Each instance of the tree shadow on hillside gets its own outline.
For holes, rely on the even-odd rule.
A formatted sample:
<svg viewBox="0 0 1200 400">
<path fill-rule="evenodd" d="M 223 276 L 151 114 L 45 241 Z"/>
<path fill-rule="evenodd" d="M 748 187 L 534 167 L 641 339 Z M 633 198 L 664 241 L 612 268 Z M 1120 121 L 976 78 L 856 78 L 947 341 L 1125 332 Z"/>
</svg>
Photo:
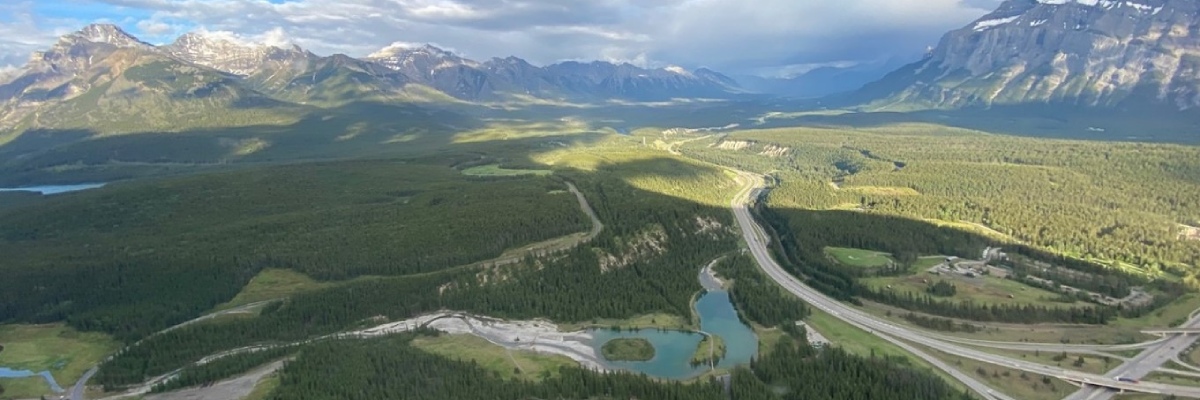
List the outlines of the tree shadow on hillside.
<svg viewBox="0 0 1200 400">
<path fill-rule="evenodd" d="M 883 128 L 905 124 L 934 124 L 1005 135 L 1085 140 L 1157 142 L 1188 144 L 1200 144 L 1200 118 L 1194 113 L 1176 112 L 1169 110 L 1086 109 L 1075 107 L 1045 104 L 1034 106 L 996 106 L 986 109 L 928 110 L 905 112 L 853 112 L 842 114 L 821 114 L 805 115 L 792 119 L 769 120 L 762 128 L 804 126 L 859 129 Z"/>
<path fill-rule="evenodd" d="M 0 145 L 0 185 L 75 183 L 83 181 L 106 181 L 189 172 L 199 168 L 229 168 L 241 165 L 354 158 L 413 157 L 445 151 L 464 151 L 492 146 L 488 141 L 467 146 L 454 144 L 456 134 L 486 128 L 490 122 L 462 112 L 406 104 L 356 103 L 333 109 L 317 109 L 294 124 L 200 129 L 177 132 L 152 131 L 118 135 L 105 135 L 89 130 L 30 130 L 9 143 Z M 494 146 L 506 147 L 527 147 L 532 142 L 554 141 L 567 142 L 596 140 L 586 135 L 513 139 Z"/>
</svg>

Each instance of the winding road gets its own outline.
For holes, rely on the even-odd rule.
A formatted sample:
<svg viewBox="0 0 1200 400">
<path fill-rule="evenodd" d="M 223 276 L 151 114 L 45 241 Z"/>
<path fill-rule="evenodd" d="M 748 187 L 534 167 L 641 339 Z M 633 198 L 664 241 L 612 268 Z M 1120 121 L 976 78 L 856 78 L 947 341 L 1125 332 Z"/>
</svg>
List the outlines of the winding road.
<svg viewBox="0 0 1200 400">
<path fill-rule="evenodd" d="M 927 333 L 892 324 L 833 299 L 806 285 L 785 271 L 771 256 L 767 246 L 771 241 L 750 212 L 749 205 L 764 192 L 763 177 L 734 169 L 744 187 L 739 191 L 730 204 L 748 247 L 756 262 L 763 271 L 786 290 L 813 306 L 849 324 L 864 330 L 911 352 L 958 379 L 986 399 L 1010 399 L 1004 395 L 941 361 L 920 351 L 908 343 L 918 344 L 960 357 L 1017 370 L 1054 377 L 1076 383 L 1126 391 L 1200 398 L 1200 387 L 1190 387 L 1149 382 L 1134 383 L 1119 381 L 1111 377 L 1064 369 L 997 355 L 959 345 Z"/>
</svg>

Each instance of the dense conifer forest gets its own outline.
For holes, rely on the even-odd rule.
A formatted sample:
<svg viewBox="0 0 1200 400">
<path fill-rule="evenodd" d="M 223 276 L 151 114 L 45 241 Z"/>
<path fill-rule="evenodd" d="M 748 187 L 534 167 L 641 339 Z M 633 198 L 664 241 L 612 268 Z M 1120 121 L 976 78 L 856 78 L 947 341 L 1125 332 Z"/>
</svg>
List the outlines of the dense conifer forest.
<svg viewBox="0 0 1200 400">
<path fill-rule="evenodd" d="M 491 258 L 512 247 L 588 230 L 588 220 L 562 182 L 540 177 L 467 177 L 448 167 L 384 161 L 309 164 L 202 175 L 178 179 L 125 184 L 48 200 L 37 206 L 0 212 L 0 275 L 0 322 L 51 322 L 65 319 L 78 329 L 104 331 L 128 342 L 196 316 L 231 298 L 262 268 L 289 268 L 322 280 L 338 280 L 365 275 L 392 276 L 429 272 Z"/>
<path fill-rule="evenodd" d="M 1200 149 L 1180 145 L 1056 140 L 992 135 L 931 125 L 913 125 L 848 130 L 837 128 L 791 128 L 741 132 L 716 140 L 696 141 L 682 147 L 684 154 L 717 163 L 774 175 L 782 184 L 771 194 L 770 205 L 778 209 L 828 210 L 851 209 L 877 216 L 896 215 L 984 232 L 1006 242 L 1023 243 L 1038 249 L 1083 260 L 1094 260 L 1113 269 L 1133 269 L 1150 277 L 1165 272 L 1180 275 L 1196 288 L 1194 265 L 1200 264 L 1200 241 L 1183 238 L 1183 225 L 1200 226 Z"/>
<path fill-rule="evenodd" d="M 472 312 L 495 317 L 520 319 L 545 318 L 562 322 L 588 322 L 598 318 L 619 319 L 654 313 L 690 316 L 692 296 L 701 288 L 694 274 L 707 262 L 735 248 L 729 211 L 635 189 L 617 178 L 580 176 L 572 177 L 593 204 L 606 229 L 590 243 L 562 253 L 497 268 L 462 269 L 400 277 L 363 278 L 318 291 L 300 294 L 262 310 L 257 318 L 199 323 L 154 336 L 119 354 L 102 368 L 94 379 L 113 388 L 131 384 L 175 369 L 211 353 L 260 343 L 287 343 L 378 322 L 375 317 L 399 320 L 442 309 Z"/>
</svg>

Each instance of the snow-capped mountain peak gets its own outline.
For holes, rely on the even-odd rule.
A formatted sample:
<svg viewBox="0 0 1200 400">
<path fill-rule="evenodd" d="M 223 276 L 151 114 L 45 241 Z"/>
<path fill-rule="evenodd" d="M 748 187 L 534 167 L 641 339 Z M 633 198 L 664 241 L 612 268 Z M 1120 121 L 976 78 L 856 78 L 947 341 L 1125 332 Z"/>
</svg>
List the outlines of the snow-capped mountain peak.
<svg viewBox="0 0 1200 400">
<path fill-rule="evenodd" d="M 300 57 L 307 57 L 312 55 L 295 45 L 286 49 L 267 44 L 251 42 L 228 32 L 201 31 L 184 34 L 163 49 L 173 56 L 186 61 L 236 75 L 250 75 L 270 61 L 277 61 Z"/>
<path fill-rule="evenodd" d="M 679 75 L 690 77 L 694 76 L 691 72 L 684 68 L 679 66 L 671 65 L 663 68 L 663 70 Z"/>
<path fill-rule="evenodd" d="M 64 36 L 61 41 L 75 42 L 82 40 L 89 42 L 107 44 L 119 47 L 146 48 L 151 48 L 152 46 L 134 37 L 115 25 L 109 24 L 91 24 L 74 33 Z"/>
</svg>

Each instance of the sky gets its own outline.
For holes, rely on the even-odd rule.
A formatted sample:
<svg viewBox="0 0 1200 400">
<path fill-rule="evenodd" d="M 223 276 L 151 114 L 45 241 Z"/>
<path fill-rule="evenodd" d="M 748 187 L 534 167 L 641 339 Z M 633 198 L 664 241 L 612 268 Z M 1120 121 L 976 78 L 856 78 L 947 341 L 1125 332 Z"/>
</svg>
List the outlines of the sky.
<svg viewBox="0 0 1200 400">
<path fill-rule="evenodd" d="M 515 55 L 538 65 L 568 60 L 599 60 L 630 63 L 647 67 L 678 65 L 690 68 L 706 67 L 730 74 L 772 76 L 793 75 L 816 67 L 877 63 L 897 57 L 915 59 L 946 32 L 963 26 L 996 8 L 1000 0 L 6 0 L 0 1 L 0 69 L 24 65 L 31 52 L 51 46 L 58 37 L 95 22 L 113 23 L 145 41 L 162 45 L 189 31 L 208 31 L 236 37 L 249 42 L 300 46 L 322 56 L 340 52 L 359 58 L 395 42 L 432 44 L 478 60 Z"/>
</svg>

